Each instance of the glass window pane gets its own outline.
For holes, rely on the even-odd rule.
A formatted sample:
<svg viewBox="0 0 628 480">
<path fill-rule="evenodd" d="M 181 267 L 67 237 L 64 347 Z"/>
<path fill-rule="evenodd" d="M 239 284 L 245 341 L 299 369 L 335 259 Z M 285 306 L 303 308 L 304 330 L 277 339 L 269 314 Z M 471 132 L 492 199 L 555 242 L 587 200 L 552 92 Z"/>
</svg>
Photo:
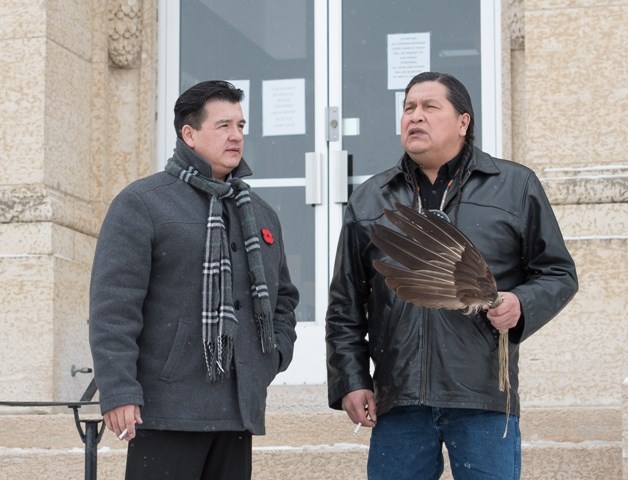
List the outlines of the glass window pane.
<svg viewBox="0 0 628 480">
<path fill-rule="evenodd" d="M 476 144 L 481 147 L 481 95 L 480 0 L 441 0 L 437 2 L 426 0 L 398 0 L 387 2 L 369 2 L 367 9 L 363 0 L 343 0 L 343 118 L 360 118 L 360 135 L 343 137 L 343 146 L 350 154 L 350 175 L 371 175 L 393 165 L 403 153 L 399 137 L 396 133 L 395 98 L 396 90 L 388 90 L 387 61 L 387 34 L 430 32 L 430 70 L 453 74 L 466 86 L 472 98 L 475 116 L 475 132 Z"/>
<path fill-rule="evenodd" d="M 314 207 L 304 204 L 304 189 L 300 187 L 272 188 L 264 188 L 256 187 L 254 191 L 273 207 L 279 216 L 283 231 L 286 255 L 292 281 L 298 288 L 300 295 L 300 300 L 297 310 L 297 319 L 301 322 L 315 322 L 315 313 L 314 283 L 315 281 L 314 249 L 315 235 L 309 226 L 314 225 Z"/>
<path fill-rule="evenodd" d="M 250 81 L 249 105 L 249 133 L 245 140 L 244 157 L 253 170 L 255 178 L 304 177 L 304 153 L 314 149 L 314 79 L 313 0 L 181 0 L 180 70 L 180 87 L 181 92 L 200 81 L 214 79 Z M 262 136 L 262 81 L 281 79 L 305 79 L 306 135 Z"/>
</svg>

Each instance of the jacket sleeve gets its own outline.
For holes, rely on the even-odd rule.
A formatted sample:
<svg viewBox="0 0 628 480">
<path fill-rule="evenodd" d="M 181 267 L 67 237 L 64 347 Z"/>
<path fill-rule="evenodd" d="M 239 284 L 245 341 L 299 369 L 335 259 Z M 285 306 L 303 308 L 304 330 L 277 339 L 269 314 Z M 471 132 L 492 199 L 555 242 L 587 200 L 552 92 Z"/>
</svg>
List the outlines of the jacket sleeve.
<svg viewBox="0 0 628 480">
<path fill-rule="evenodd" d="M 100 406 L 103 413 L 122 405 L 130 404 L 143 405 L 142 389 L 136 378 L 139 349 L 136 341 L 142 330 L 143 323 L 142 306 L 146 295 L 151 267 L 151 240 L 154 231 L 150 217 L 144 204 L 135 193 L 124 190 L 113 201 L 102 225 L 94 256 L 90 288 L 90 300 L 89 339 L 94 365 L 95 380 L 100 393 Z"/>
<path fill-rule="evenodd" d="M 326 318 L 326 333 L 328 392 L 329 407 L 341 410 L 341 401 L 346 394 L 359 389 L 373 389 L 373 383 L 369 370 L 369 348 L 367 339 L 368 323 L 365 307 L 370 290 L 369 283 L 366 277 L 363 258 L 357 231 L 358 225 L 354 219 L 351 204 L 347 207 L 338 244 L 333 277 L 331 281 L 329 303 Z"/>
<path fill-rule="evenodd" d="M 527 277 L 527 281 L 511 290 L 519 298 L 522 308 L 522 321 L 511 333 L 511 341 L 521 342 L 534 333 L 558 314 L 574 296 L 578 288 L 577 274 L 574 262 L 566 247 L 557 221 L 539 179 L 532 173 L 529 178 L 525 189 L 521 230 L 522 234 L 522 258 Z"/>
<path fill-rule="evenodd" d="M 299 294 L 297 288 L 292 284 L 283 247 L 283 234 L 281 244 L 282 245 L 281 260 L 279 268 L 279 284 L 273 320 L 273 327 L 279 355 L 279 361 L 278 372 L 286 371 L 291 362 L 293 357 L 294 345 L 297 337 L 295 328 L 296 322 L 295 310 L 299 300 Z"/>
</svg>

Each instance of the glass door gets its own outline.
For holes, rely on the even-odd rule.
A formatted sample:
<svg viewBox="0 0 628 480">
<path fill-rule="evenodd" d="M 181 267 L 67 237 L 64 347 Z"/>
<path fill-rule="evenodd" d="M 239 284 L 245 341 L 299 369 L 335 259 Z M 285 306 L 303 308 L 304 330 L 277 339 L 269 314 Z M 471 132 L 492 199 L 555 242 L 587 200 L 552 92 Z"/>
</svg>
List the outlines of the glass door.
<svg viewBox="0 0 628 480">
<path fill-rule="evenodd" d="M 325 383 L 324 318 L 327 299 L 328 272 L 326 268 L 328 251 L 327 193 L 324 178 L 326 174 L 326 147 L 324 113 L 327 102 L 327 23 L 326 2 L 309 0 L 183 0 L 176 2 L 162 0 L 160 4 L 161 81 L 160 98 L 164 98 L 159 110 L 167 117 L 180 93 L 198 82 L 213 79 L 228 80 L 244 91 L 243 112 L 247 121 L 243 157 L 253 171 L 253 176 L 245 179 L 259 195 L 273 207 L 280 217 L 287 259 L 292 279 L 301 294 L 297 310 L 297 344 L 291 368 L 277 377 L 274 383 Z M 158 150 L 164 152 L 163 163 L 172 151 L 174 140 L 170 118 L 164 118 L 159 125 L 165 125 L 159 135 L 161 141 L 170 142 L 159 145 Z"/>
<path fill-rule="evenodd" d="M 372 175 L 395 165 L 402 155 L 399 126 L 405 87 L 411 78 L 422 71 L 439 71 L 454 75 L 468 88 L 473 101 L 476 128 L 475 135 L 477 145 L 490 153 L 499 155 L 501 151 L 501 138 L 499 134 L 501 75 L 499 68 L 500 37 L 498 28 L 500 24 L 499 0 L 442 0 L 438 2 L 427 0 L 396 0 L 392 2 L 364 2 L 360 0 L 330 0 L 330 86 L 329 90 L 330 104 L 338 106 L 340 133 L 336 142 L 330 142 L 330 171 L 340 173 L 330 178 L 330 191 L 339 191 L 341 185 L 347 185 L 347 196 L 357 186 Z M 343 209 L 342 203 L 331 201 L 330 206 L 330 235 L 332 245 L 338 236 Z"/>
<path fill-rule="evenodd" d="M 160 0 L 158 162 L 161 169 L 175 144 L 172 108 L 180 93 L 197 82 L 210 79 L 228 79 L 246 92 L 243 109 L 247 122 L 244 156 L 254 173 L 247 181 L 257 193 L 274 207 L 281 220 L 289 269 L 302 298 L 297 310 L 297 342 L 292 366 L 274 381 L 278 384 L 316 384 L 326 382 L 324 328 L 329 283 L 345 204 L 353 189 L 368 177 L 395 164 L 402 154 L 398 129 L 403 89 L 413 75 L 424 70 L 446 71 L 458 77 L 471 92 L 476 116 L 476 142 L 486 151 L 500 155 L 500 90 L 500 22 L 499 0 L 441 0 L 397 0 L 389 2 L 366 2 L 359 0 Z"/>
</svg>

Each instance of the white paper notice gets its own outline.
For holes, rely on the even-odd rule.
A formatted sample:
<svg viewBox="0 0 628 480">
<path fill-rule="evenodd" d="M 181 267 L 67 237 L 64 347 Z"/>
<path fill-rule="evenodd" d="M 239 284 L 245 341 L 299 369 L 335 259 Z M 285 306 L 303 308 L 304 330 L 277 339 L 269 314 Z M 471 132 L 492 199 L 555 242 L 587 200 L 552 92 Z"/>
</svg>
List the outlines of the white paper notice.
<svg viewBox="0 0 628 480">
<path fill-rule="evenodd" d="M 244 118 L 246 121 L 243 133 L 246 135 L 249 133 L 249 124 L 250 120 L 249 116 L 250 94 L 250 80 L 229 80 L 234 86 L 244 92 L 244 99 L 240 102 Z"/>
<path fill-rule="evenodd" d="M 403 107 L 405 96 L 405 91 L 401 92 L 395 92 L 395 109 L 396 131 L 396 135 L 400 135 L 401 131 L 400 124 L 401 118 L 403 114 Z"/>
<path fill-rule="evenodd" d="M 422 72 L 430 70 L 430 32 L 423 33 L 397 34 L 387 34 L 388 90 L 404 90 L 410 80 L 416 75 Z"/>
<path fill-rule="evenodd" d="M 305 115 L 305 79 L 286 79 L 282 80 L 271 80 L 263 81 L 262 89 L 263 101 L 263 136 L 297 135 L 306 134 Z"/>
</svg>

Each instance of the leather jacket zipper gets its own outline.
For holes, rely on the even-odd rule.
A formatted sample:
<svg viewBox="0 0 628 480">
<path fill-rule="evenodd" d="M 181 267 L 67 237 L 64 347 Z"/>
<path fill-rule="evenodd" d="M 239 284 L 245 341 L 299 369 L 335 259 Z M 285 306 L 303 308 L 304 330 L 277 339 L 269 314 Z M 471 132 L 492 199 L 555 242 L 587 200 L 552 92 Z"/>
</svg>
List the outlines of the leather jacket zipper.
<svg viewBox="0 0 628 480">
<path fill-rule="evenodd" d="M 422 348 L 421 357 L 421 370 L 423 374 L 420 380 L 420 385 L 419 398 L 420 404 L 424 405 L 426 400 L 427 378 L 428 340 L 428 331 L 429 309 L 423 307 L 423 325 L 421 329 L 421 335 L 420 344 Z"/>
</svg>

